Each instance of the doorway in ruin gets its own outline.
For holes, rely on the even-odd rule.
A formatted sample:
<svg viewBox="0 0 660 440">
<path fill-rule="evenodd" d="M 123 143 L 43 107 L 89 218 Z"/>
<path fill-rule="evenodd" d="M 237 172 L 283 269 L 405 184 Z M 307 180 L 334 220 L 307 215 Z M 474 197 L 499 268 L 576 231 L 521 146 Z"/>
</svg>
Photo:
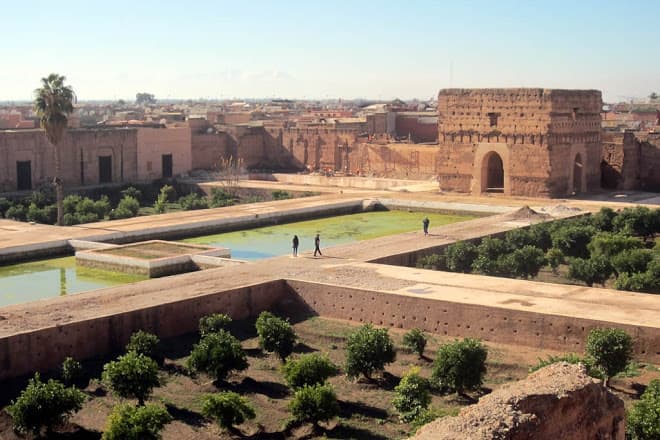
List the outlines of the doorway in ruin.
<svg viewBox="0 0 660 440">
<path fill-rule="evenodd" d="M 489 152 L 483 160 L 483 170 L 482 187 L 482 192 L 504 193 L 504 175 L 503 162 L 501 156 L 495 152 Z"/>
<path fill-rule="evenodd" d="M 573 186 L 572 188 L 573 194 L 579 194 L 582 190 L 583 174 L 584 170 L 582 162 L 581 155 L 578 153 L 575 157 L 573 168 Z"/>
</svg>

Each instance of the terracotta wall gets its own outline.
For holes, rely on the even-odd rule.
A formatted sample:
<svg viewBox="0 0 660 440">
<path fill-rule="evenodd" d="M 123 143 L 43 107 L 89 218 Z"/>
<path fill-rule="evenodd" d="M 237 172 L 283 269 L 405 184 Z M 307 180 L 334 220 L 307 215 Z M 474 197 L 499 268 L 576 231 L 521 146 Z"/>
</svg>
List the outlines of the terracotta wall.
<svg viewBox="0 0 660 440">
<path fill-rule="evenodd" d="M 396 295 L 365 290 L 288 280 L 287 284 L 311 310 L 321 316 L 397 328 L 410 329 L 416 327 L 428 332 L 447 336 L 479 338 L 486 341 L 570 352 L 583 352 L 585 339 L 592 328 L 614 325 L 613 323 L 493 307 L 456 303 L 420 297 Z M 615 325 L 631 334 L 635 340 L 634 354 L 638 359 L 656 363 L 660 362 L 660 329 L 625 325 Z"/>
<path fill-rule="evenodd" d="M 55 368 L 69 355 L 80 360 L 107 355 L 122 350 L 133 332 L 141 329 L 156 334 L 162 338 L 172 337 L 195 331 L 198 326 L 199 318 L 205 315 L 218 312 L 227 313 L 235 319 L 241 319 L 256 315 L 262 311 L 272 309 L 274 305 L 285 298 L 289 293 L 283 281 L 275 281 L 258 285 L 245 287 L 224 292 L 209 292 L 208 294 L 143 309 L 133 310 L 110 316 L 68 324 L 51 326 L 37 331 L 0 338 L 0 380 Z"/>
<path fill-rule="evenodd" d="M 67 130 L 59 146 L 61 161 L 61 174 L 65 186 L 73 186 L 99 184 L 99 156 L 110 156 L 112 160 L 112 182 L 134 182 L 137 178 L 137 129 L 85 129 Z M 47 141 L 42 130 L 26 130 L 24 131 L 8 131 L 0 132 L 0 191 L 13 191 L 17 190 L 16 161 L 31 161 L 32 187 L 36 188 L 40 184 L 51 180 L 54 173 L 54 156 L 53 147 Z"/>
<path fill-rule="evenodd" d="M 193 133 L 191 139 L 192 163 L 192 169 L 198 169 L 213 170 L 218 168 L 221 158 L 235 155 L 235 149 L 232 141 L 227 133 Z"/>
<path fill-rule="evenodd" d="M 138 128 L 138 135 L 137 158 L 138 180 L 145 181 L 163 178 L 162 169 L 162 156 L 168 154 L 172 155 L 173 176 L 188 173 L 192 168 L 191 129 L 187 126 L 181 127 L 155 128 Z"/>
<path fill-rule="evenodd" d="M 660 133 L 639 135 L 640 149 L 640 155 L 639 168 L 641 189 L 652 191 L 660 191 Z"/>
</svg>

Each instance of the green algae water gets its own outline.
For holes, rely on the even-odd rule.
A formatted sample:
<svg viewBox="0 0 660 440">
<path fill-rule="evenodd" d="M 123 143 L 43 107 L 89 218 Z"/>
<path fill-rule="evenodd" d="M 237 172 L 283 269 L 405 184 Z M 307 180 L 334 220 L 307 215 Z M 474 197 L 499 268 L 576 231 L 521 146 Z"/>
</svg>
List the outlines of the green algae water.
<svg viewBox="0 0 660 440">
<path fill-rule="evenodd" d="M 144 276 L 134 275 L 82 267 L 76 267 L 75 257 L 63 257 L 24 263 L 0 267 L 0 306 L 23 303 L 40 299 L 76 293 L 138 281 L 146 279 Z"/>
<path fill-rule="evenodd" d="M 278 225 L 228 233 L 203 236 L 182 240 L 183 242 L 228 247 L 231 251 L 232 258 L 244 260 L 256 260 L 291 253 L 293 235 L 298 235 L 300 240 L 299 253 L 314 250 L 314 238 L 317 233 L 321 235 L 321 249 L 331 246 L 422 229 L 422 221 L 425 216 L 429 218 L 431 227 L 473 219 L 474 216 L 459 214 L 446 214 L 393 210 L 360 213 Z"/>
<path fill-rule="evenodd" d="M 314 237 L 318 232 L 321 236 L 321 248 L 384 236 L 422 229 L 422 221 L 425 216 L 429 217 L 431 227 L 472 219 L 474 216 L 458 214 L 452 215 L 394 210 L 362 213 L 278 225 L 222 234 L 203 236 L 182 240 L 187 243 L 206 244 L 231 248 L 232 258 L 247 260 L 256 260 L 290 253 L 293 234 L 297 234 L 300 240 L 299 252 L 314 251 Z M 78 293 L 91 290 L 145 280 L 144 276 L 135 275 L 76 266 L 74 257 L 64 257 L 17 264 L 8 266 L 0 266 L 0 306 L 27 302 L 45 298 Z"/>
</svg>

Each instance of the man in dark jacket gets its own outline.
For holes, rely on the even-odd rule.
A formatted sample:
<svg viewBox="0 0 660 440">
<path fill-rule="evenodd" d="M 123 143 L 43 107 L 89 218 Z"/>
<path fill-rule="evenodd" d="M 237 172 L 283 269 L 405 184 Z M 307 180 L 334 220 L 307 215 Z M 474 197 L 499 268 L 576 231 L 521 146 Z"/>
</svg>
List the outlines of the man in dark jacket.
<svg viewBox="0 0 660 440">
<path fill-rule="evenodd" d="M 322 254 L 320 248 L 320 235 L 318 234 L 316 234 L 315 241 L 315 247 L 314 256 L 316 257 L 318 252 L 318 255 L 322 256 Z"/>
<path fill-rule="evenodd" d="M 294 235 L 292 242 L 293 254 L 294 257 L 297 257 L 298 250 L 299 244 L 299 239 L 297 235 Z"/>
</svg>

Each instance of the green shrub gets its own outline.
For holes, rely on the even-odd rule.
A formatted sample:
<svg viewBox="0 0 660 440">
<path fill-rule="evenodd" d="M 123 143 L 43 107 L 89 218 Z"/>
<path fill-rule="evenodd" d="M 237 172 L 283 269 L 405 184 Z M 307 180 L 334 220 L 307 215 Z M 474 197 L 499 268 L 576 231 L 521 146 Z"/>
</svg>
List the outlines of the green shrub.
<svg viewBox="0 0 660 440">
<path fill-rule="evenodd" d="M 598 283 L 604 286 L 605 282 L 610 278 L 613 269 L 608 259 L 602 256 L 598 255 L 588 259 L 578 258 L 573 258 L 569 261 L 568 272 L 568 277 L 571 279 L 581 281 L 592 287 L 594 283 Z"/>
<path fill-rule="evenodd" d="M 166 424 L 172 421 L 172 418 L 164 408 L 154 405 L 149 404 L 139 407 L 135 407 L 125 404 L 116 405 L 108 419 L 107 425 L 102 436 L 102 440 L 157 440 L 162 438 L 160 433 Z"/>
<path fill-rule="evenodd" d="M 475 245 L 469 242 L 459 242 L 446 247 L 446 261 L 447 267 L 450 271 L 467 273 L 471 272 L 473 262 L 478 255 L 476 247 Z"/>
<path fill-rule="evenodd" d="M 551 268 L 553 273 L 557 274 L 557 269 L 561 264 L 565 263 L 565 259 L 564 255 L 560 249 L 554 248 L 550 248 L 546 253 L 546 260 Z"/>
<path fill-rule="evenodd" d="M 119 192 L 124 197 L 129 196 L 139 201 L 140 203 L 142 200 L 142 191 L 132 186 L 130 186 L 125 189 Z"/>
<path fill-rule="evenodd" d="M 75 194 L 66 196 L 63 200 L 63 206 L 65 214 L 76 214 L 77 210 L 76 209 L 77 205 L 82 201 L 82 196 Z"/>
<path fill-rule="evenodd" d="M 208 200 L 196 193 L 191 193 L 187 195 L 179 198 L 179 203 L 184 210 L 190 210 L 207 209 L 209 206 Z"/>
<path fill-rule="evenodd" d="M 278 317 L 269 312 L 264 311 L 258 317 L 255 324 L 256 330 L 259 337 L 259 346 L 264 350 L 268 352 L 276 352 L 282 361 L 292 353 L 296 342 L 296 336 L 294 331 L 289 322 Z"/>
<path fill-rule="evenodd" d="M 234 204 L 234 196 L 225 190 L 221 188 L 211 188 L 211 207 L 219 207 L 230 206 Z"/>
<path fill-rule="evenodd" d="M 166 208 L 166 203 L 172 200 L 176 193 L 174 189 L 171 185 L 165 185 L 161 187 L 161 188 L 156 200 L 154 204 L 154 208 L 157 213 L 164 213 Z"/>
<path fill-rule="evenodd" d="M 653 379 L 650 383 L 640 398 L 639 402 L 634 405 L 627 415 L 627 438 L 634 440 L 655 440 L 660 439 L 660 379 Z"/>
<path fill-rule="evenodd" d="M 62 363 L 61 372 L 64 383 L 69 385 L 75 383 L 82 376 L 83 370 L 81 363 L 71 357 L 66 357 Z"/>
<path fill-rule="evenodd" d="M 132 334 L 128 343 L 126 346 L 126 351 L 128 352 L 132 351 L 138 354 L 141 354 L 156 360 L 161 357 L 158 347 L 161 340 L 155 335 L 141 330 Z"/>
<path fill-rule="evenodd" d="M 385 365 L 394 361 L 396 357 L 394 345 L 388 333 L 387 329 L 376 329 L 370 324 L 366 324 L 359 328 L 348 337 L 347 341 L 346 372 L 349 379 L 354 379 L 362 374 L 369 380 L 373 373 L 384 369 Z"/>
<path fill-rule="evenodd" d="M 405 423 L 409 422 L 419 417 L 422 412 L 427 409 L 431 402 L 430 386 L 428 380 L 419 375 L 419 369 L 415 368 L 406 373 L 402 378 L 400 382 L 395 388 L 395 397 L 393 401 L 394 408 L 399 412 L 401 421 Z"/>
<path fill-rule="evenodd" d="M 13 202 L 4 197 L 0 197 L 0 218 L 4 218 L 5 216 L 6 211 L 14 204 Z"/>
<path fill-rule="evenodd" d="M 116 208 L 110 212 L 110 218 L 113 219 L 129 218 L 134 217 L 138 214 L 139 208 L 139 202 L 134 198 L 130 196 L 124 196 L 120 201 Z"/>
<path fill-rule="evenodd" d="M 629 274 L 646 272 L 648 265 L 653 259 L 654 254 L 652 250 L 646 249 L 627 249 L 616 255 L 611 258 L 611 264 L 617 274 L 627 273 Z"/>
<path fill-rule="evenodd" d="M 660 293 L 660 277 L 655 275 L 650 271 L 640 273 L 632 273 L 634 274 L 623 273 L 619 275 L 615 282 L 615 288 L 619 290 L 632 291 L 637 292 L 656 293 Z"/>
<path fill-rule="evenodd" d="M 160 386 L 160 382 L 158 376 L 158 366 L 155 361 L 147 356 L 130 351 L 126 354 L 119 357 L 116 361 L 112 361 L 104 365 L 102 376 L 103 382 L 107 384 L 117 396 L 125 398 L 137 398 L 139 407 L 144 405 L 144 400 L 149 397 L 154 387 Z"/>
<path fill-rule="evenodd" d="M 303 422 L 310 422 L 317 424 L 321 421 L 328 421 L 339 414 L 339 407 L 335 393 L 330 385 L 306 385 L 296 391 L 289 407 L 293 417 L 296 421 Z"/>
<path fill-rule="evenodd" d="M 94 202 L 93 209 L 99 220 L 103 220 L 107 216 L 108 216 L 111 210 L 111 206 L 109 198 L 104 194 L 100 199 Z"/>
<path fill-rule="evenodd" d="M 419 258 L 416 263 L 416 267 L 420 268 L 437 270 L 441 270 L 446 269 L 446 256 L 443 254 L 431 254 L 433 255 L 424 256 Z"/>
<path fill-rule="evenodd" d="M 543 266 L 545 265 L 546 261 L 543 251 L 539 248 L 530 245 L 526 245 L 519 249 L 516 249 L 510 254 L 503 259 L 508 268 L 506 271 L 513 276 L 526 279 L 535 277 Z"/>
<path fill-rule="evenodd" d="M 599 212 L 591 216 L 591 223 L 597 230 L 601 231 L 608 232 L 613 230 L 613 220 L 617 215 L 615 211 L 610 208 L 606 207 L 602 207 Z"/>
<path fill-rule="evenodd" d="M 609 378 L 624 370 L 631 359 L 633 347 L 633 342 L 632 337 L 623 330 L 614 328 L 596 328 L 590 331 L 586 341 L 586 354 L 593 359 L 595 367 L 601 370 L 605 377 L 603 384 L 606 386 Z"/>
<path fill-rule="evenodd" d="M 14 220 L 19 221 L 26 221 L 26 211 L 25 207 L 21 204 L 15 204 L 7 209 L 5 213 L 5 218 Z"/>
<path fill-rule="evenodd" d="M 220 313 L 216 313 L 202 317 L 199 322 L 199 330 L 201 337 L 211 333 L 214 333 L 226 328 L 232 321 L 231 317 L 225 314 Z"/>
<path fill-rule="evenodd" d="M 272 192 L 272 199 L 275 200 L 282 200 L 291 199 L 292 195 L 288 192 L 284 190 L 275 190 L 273 191 Z"/>
<path fill-rule="evenodd" d="M 486 370 L 487 348 L 478 340 L 469 338 L 465 338 L 461 341 L 456 341 L 452 343 L 442 345 L 439 350 L 433 364 L 432 373 L 432 379 L 433 385 L 439 388 L 444 388 L 461 393 L 465 390 L 474 390 L 481 387 Z"/>
<path fill-rule="evenodd" d="M 316 353 L 301 355 L 298 359 L 288 359 L 282 367 L 282 371 L 285 379 L 289 387 L 294 388 L 300 388 L 306 385 L 310 385 L 323 384 L 330 377 L 338 373 L 338 367 L 327 358 L 329 357 Z"/>
<path fill-rule="evenodd" d="M 17 432 L 39 436 L 43 428 L 50 432 L 54 428 L 65 423 L 72 414 L 80 410 L 85 399 L 85 395 L 74 387 L 68 388 L 61 383 L 51 379 L 47 382 L 42 382 L 38 373 L 30 380 L 26 388 L 20 393 L 19 397 L 5 409 L 12 418 L 13 427 Z"/>
<path fill-rule="evenodd" d="M 45 224 L 54 224 L 57 219 L 57 209 L 55 205 L 47 205 L 42 208 L 37 207 L 37 206 L 33 201 L 28 207 L 26 213 L 26 220 L 28 221 L 40 223 Z"/>
<path fill-rule="evenodd" d="M 205 372 L 211 375 L 217 380 L 224 380 L 231 371 L 236 370 L 245 370 L 248 366 L 246 355 L 239 341 L 232 335 L 223 329 L 206 335 L 198 343 L 194 345 L 187 362 L 188 366 L 191 370 Z"/>
<path fill-rule="evenodd" d="M 423 356 L 427 340 L 422 330 L 418 328 L 414 328 L 404 334 L 403 339 L 403 345 L 405 346 L 415 353 L 417 353 L 420 358 Z"/>
<path fill-rule="evenodd" d="M 566 256 L 580 258 L 589 258 L 589 251 L 587 247 L 596 231 L 594 227 L 586 225 L 572 224 L 563 224 L 552 232 L 552 247 L 559 249 Z"/>
<path fill-rule="evenodd" d="M 235 425 L 239 425 L 248 419 L 254 419 L 256 415 L 254 408 L 248 399 L 241 396 L 234 392 L 220 392 L 222 393 L 209 394 L 202 396 L 202 415 L 217 422 L 221 428 L 228 429 Z"/>
<path fill-rule="evenodd" d="M 632 208 L 624 208 L 613 220 L 613 226 L 615 231 L 622 232 L 646 238 L 652 237 L 656 233 L 660 231 L 660 220 L 658 210 L 652 210 L 646 207 L 640 206 Z"/>
<path fill-rule="evenodd" d="M 510 249 L 503 240 L 495 238 L 485 237 L 477 247 L 477 255 L 472 264 L 472 270 L 483 274 L 497 276 L 506 276 L 510 274 L 510 268 L 504 258 L 510 253 Z"/>
<path fill-rule="evenodd" d="M 603 232 L 594 236 L 588 246 L 591 256 L 602 256 L 609 259 L 622 252 L 628 250 L 641 248 L 643 244 L 639 239 L 623 233 L 615 233 Z"/>
</svg>

